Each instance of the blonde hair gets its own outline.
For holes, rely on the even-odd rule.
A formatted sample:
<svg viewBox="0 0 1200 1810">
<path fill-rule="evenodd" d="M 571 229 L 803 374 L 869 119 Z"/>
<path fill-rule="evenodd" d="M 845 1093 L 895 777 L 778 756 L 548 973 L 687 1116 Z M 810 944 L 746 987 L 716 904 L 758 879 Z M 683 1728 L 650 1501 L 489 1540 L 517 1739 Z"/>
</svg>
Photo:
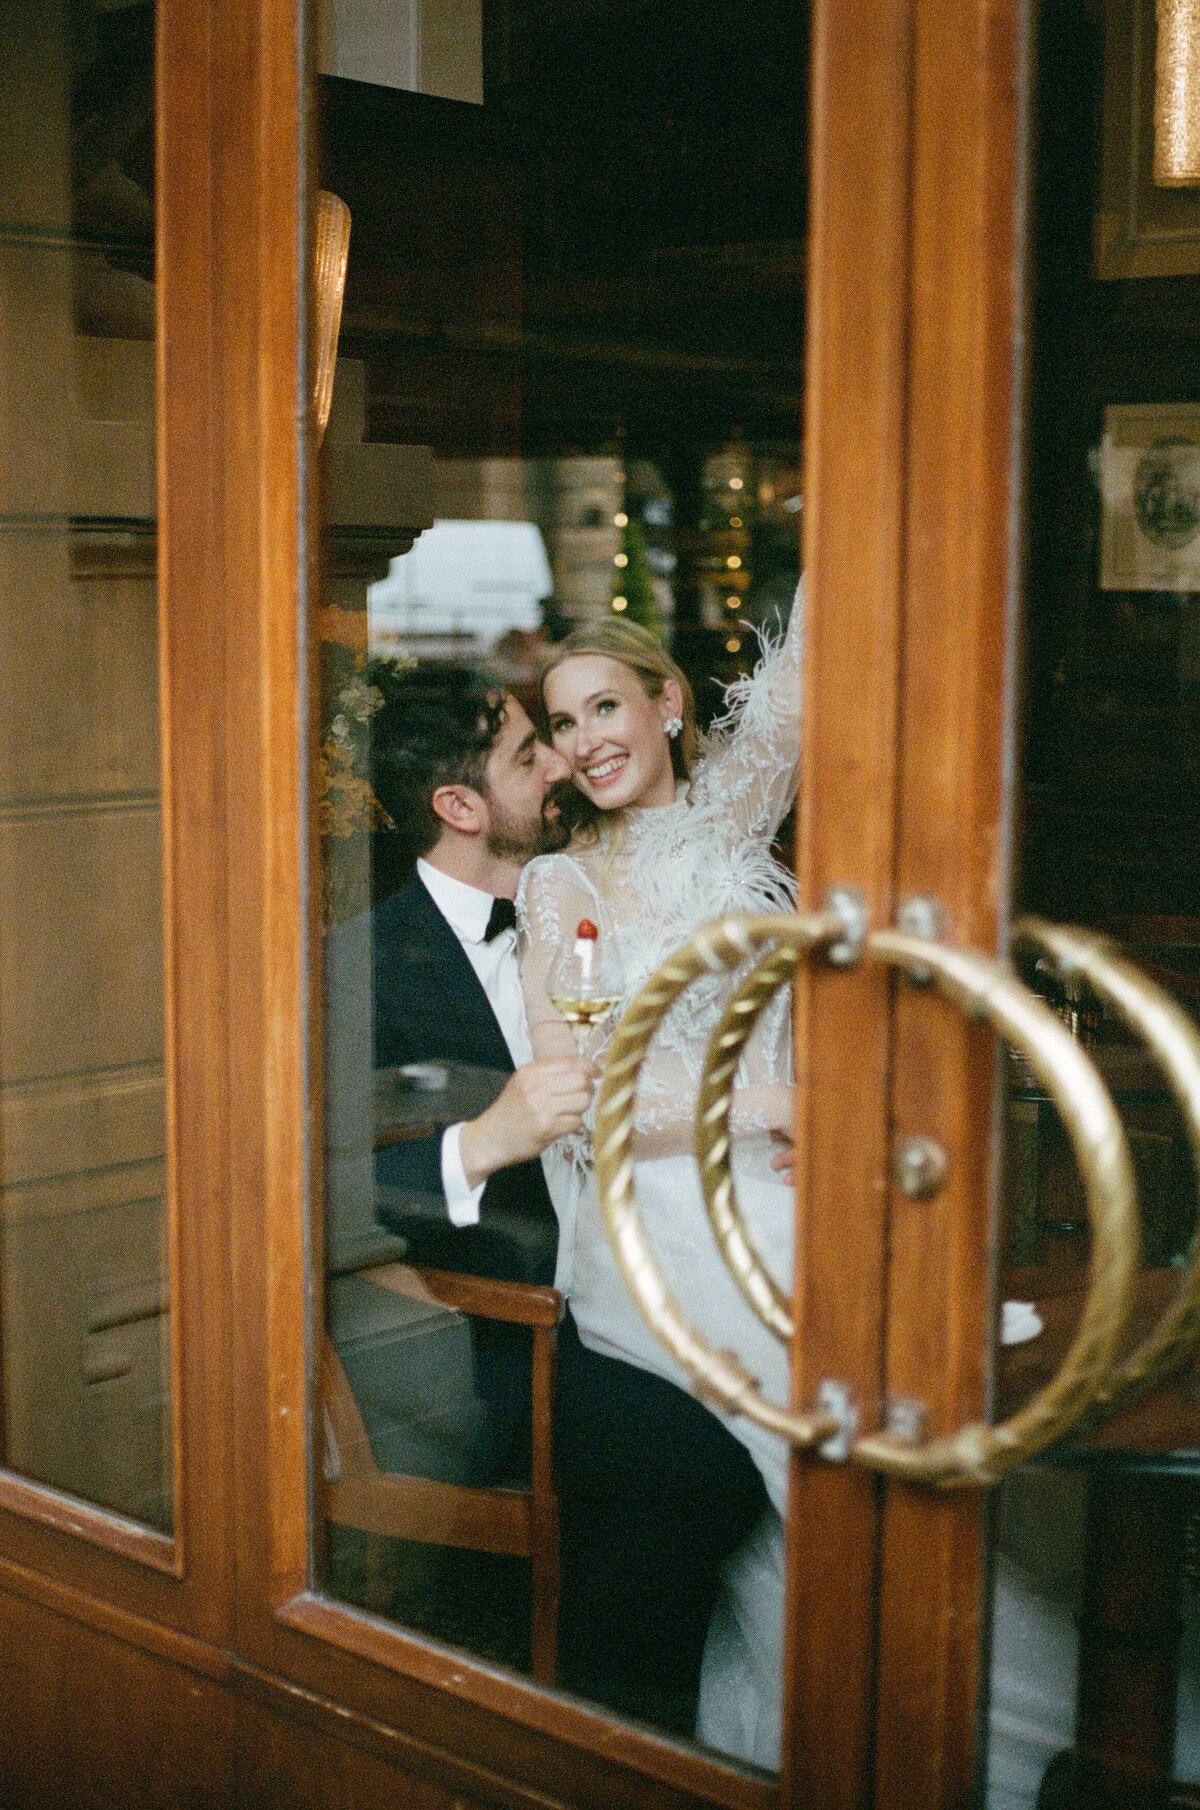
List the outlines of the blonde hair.
<svg viewBox="0 0 1200 1810">
<path fill-rule="evenodd" d="M 539 695 L 544 729 L 546 725 L 545 684 L 549 673 L 570 658 L 581 655 L 599 655 L 616 660 L 637 676 L 649 698 L 661 698 L 667 680 L 674 680 L 682 692 L 682 729 L 670 744 L 673 771 L 677 780 L 689 779 L 698 751 L 694 696 L 690 682 L 683 671 L 651 632 L 636 623 L 612 615 L 575 628 L 553 651 L 541 673 Z"/>
</svg>

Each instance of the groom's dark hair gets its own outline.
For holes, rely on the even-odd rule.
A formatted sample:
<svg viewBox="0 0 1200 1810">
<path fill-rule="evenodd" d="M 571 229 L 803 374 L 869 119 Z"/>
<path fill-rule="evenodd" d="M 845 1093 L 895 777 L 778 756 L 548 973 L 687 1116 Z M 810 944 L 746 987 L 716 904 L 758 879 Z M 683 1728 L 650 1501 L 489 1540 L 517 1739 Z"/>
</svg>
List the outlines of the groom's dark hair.
<svg viewBox="0 0 1200 1810">
<path fill-rule="evenodd" d="M 462 784 L 484 792 L 486 763 L 504 718 L 504 688 L 485 671 L 448 661 L 423 661 L 409 668 L 380 659 L 370 662 L 363 677 L 381 692 L 384 701 L 370 721 L 370 778 L 376 798 L 413 854 L 424 854 L 436 844 L 444 826 L 432 806 L 433 793 L 444 784 Z"/>
</svg>

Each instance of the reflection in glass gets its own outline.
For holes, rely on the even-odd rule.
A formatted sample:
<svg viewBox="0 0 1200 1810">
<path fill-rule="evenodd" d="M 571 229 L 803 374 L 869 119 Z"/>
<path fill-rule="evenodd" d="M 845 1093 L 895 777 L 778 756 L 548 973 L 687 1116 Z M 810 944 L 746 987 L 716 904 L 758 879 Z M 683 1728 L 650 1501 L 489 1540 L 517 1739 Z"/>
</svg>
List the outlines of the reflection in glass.
<svg viewBox="0 0 1200 1810">
<path fill-rule="evenodd" d="M 693 682 L 702 727 L 760 655 L 756 630 L 786 623 L 799 567 L 806 17 L 793 0 L 726 9 L 553 10 L 523 3 L 482 9 L 483 106 L 460 107 L 396 87 L 326 79 L 321 184 L 349 203 L 353 224 L 337 383 L 324 447 L 326 583 L 321 614 L 321 814 L 324 856 L 327 1313 L 325 1582 L 333 1594 L 539 1678 L 540 1558 L 554 1510 L 536 1499 L 541 1428 L 553 1429 L 561 1468 L 559 1683 L 675 1733 L 694 1733 L 700 1660 L 726 1558 L 762 1512 L 763 1482 L 741 1444 L 723 1510 L 697 1531 L 669 1496 L 601 1509 L 633 1474 L 639 1427 L 678 1481 L 693 1463 L 697 1493 L 724 1460 L 716 1418 L 648 1367 L 605 1359 L 607 1431 L 575 1407 L 588 1365 L 570 1313 L 558 1327 L 559 1397 L 548 1411 L 532 1352 L 560 1235 L 537 1157 L 488 1181 L 478 1224 L 452 1223 L 447 1200 L 468 1181 L 469 1135 L 449 1176 L 445 1132 L 492 1109 L 531 1046 L 463 1008 L 472 986 L 504 988 L 482 920 L 456 940 L 453 901 L 413 869 L 430 844 L 409 721 L 425 753 L 440 742 L 478 666 L 532 719 L 546 651 L 578 622 L 624 619 L 663 637 Z M 532 1557 L 512 1537 L 481 1532 L 482 1503 L 445 1491 L 534 1483 Z M 362 1441 L 404 1505 L 383 1511 L 349 1489 Z M 775 1761 L 771 1730 L 741 1728 L 719 1745 L 763 1765 Z M 618 1572 L 663 1608 L 651 1630 L 603 1582 Z M 769 1575 L 778 1553 L 750 1540 L 738 1579 Z M 446 779 L 478 789 L 497 739 Z M 575 1459 L 591 1434 L 602 1454 L 584 1492 Z M 432 677 L 450 662 L 462 675 L 439 693 Z M 498 1287 L 465 1301 L 460 1278 Z M 404 231 L 395 231 L 395 196 L 405 196 Z M 594 1541 L 578 1503 L 590 1491 Z"/>
<path fill-rule="evenodd" d="M 1105 157 L 1129 158 L 1129 134 L 1108 131 L 1133 62 L 1078 0 L 1044 0 L 1037 16 L 1029 220 L 1034 268 L 1029 321 L 1028 560 L 1015 916 L 1028 909 L 1054 921 L 1103 929 L 1193 1013 L 1200 1003 L 1200 921 L 1196 916 L 1197 701 L 1186 545 L 1192 476 L 1185 447 L 1153 445 L 1195 437 L 1195 386 L 1175 381 L 1182 367 L 1174 310 L 1195 321 L 1200 279 L 1113 284 L 1107 172 L 1097 168 L 1102 118 Z M 1152 1451 L 1076 1450 L 1056 1455 L 1007 1480 L 997 1499 L 986 1765 L 987 1810 L 1022 1810 L 1076 1799 L 1072 1776 L 1076 1740 L 1090 1767 L 1079 1794 L 1090 1801 L 1186 1796 L 1200 1776 L 1200 1620 L 1184 1557 L 1196 1500 L 1192 1458 L 1175 1467 L 1159 1447 L 1196 1448 L 1195 1414 L 1186 1381 L 1157 1395 Z M 1061 1122 L 1035 1076 L 1016 1058 L 1006 1066 L 999 1285 L 1006 1310 L 996 1365 L 998 1412 L 1011 1411 L 1048 1375 L 1080 1313 L 1090 1253 L 1082 1190 Z M 1198 1203 L 1187 1137 L 1160 1072 L 1078 977 L 1062 977 L 1029 960 L 1024 975 L 1096 1061 L 1128 1131 L 1142 1217 L 1142 1306 L 1168 1300 L 1196 1231 Z M 1137 1417 L 1111 1429 L 1117 1445 L 1145 1435 Z"/>
<path fill-rule="evenodd" d="M 162 886 L 159 817 L 154 440 L 152 6 L 20 4 L 4 7 L 0 41 L 0 605 L 3 623 L 0 789 L 0 1336 L 3 1462 L 24 1475 L 162 1528 L 170 1526 L 168 1418 L 163 1408 L 167 1318 L 163 1198 Z"/>
</svg>

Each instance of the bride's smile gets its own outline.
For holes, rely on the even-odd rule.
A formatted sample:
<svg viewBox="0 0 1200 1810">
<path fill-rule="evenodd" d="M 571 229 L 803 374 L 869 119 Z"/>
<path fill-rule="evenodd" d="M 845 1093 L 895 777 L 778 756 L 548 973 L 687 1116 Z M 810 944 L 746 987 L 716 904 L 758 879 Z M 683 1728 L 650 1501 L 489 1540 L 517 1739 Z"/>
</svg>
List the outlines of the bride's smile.
<svg viewBox="0 0 1200 1810">
<path fill-rule="evenodd" d="M 590 801 L 603 811 L 670 804 L 675 798 L 675 782 L 666 722 L 679 714 L 678 687 L 668 679 L 659 697 L 650 697 L 637 674 L 617 660 L 606 655 L 582 653 L 566 659 L 548 673 L 545 684 L 545 702 L 553 748 L 571 763 L 573 781 Z"/>
</svg>

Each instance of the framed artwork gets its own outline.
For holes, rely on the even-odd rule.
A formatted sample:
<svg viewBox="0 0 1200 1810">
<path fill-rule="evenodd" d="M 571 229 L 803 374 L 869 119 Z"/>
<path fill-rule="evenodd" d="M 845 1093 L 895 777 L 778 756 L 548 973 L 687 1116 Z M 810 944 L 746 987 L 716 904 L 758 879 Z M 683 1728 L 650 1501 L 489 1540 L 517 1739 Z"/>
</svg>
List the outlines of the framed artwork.
<svg viewBox="0 0 1200 1810">
<path fill-rule="evenodd" d="M 1200 404 L 1109 405 L 1105 410 L 1097 473 L 1101 497 L 1100 589 L 1112 591 L 1200 592 Z"/>
<path fill-rule="evenodd" d="M 1156 35 L 1155 0 L 1104 0 L 1103 137 L 1100 201 L 1095 217 L 1094 266 L 1096 278 L 1109 279 L 1200 274 L 1200 189 L 1157 186 L 1153 181 L 1154 89 Z"/>
</svg>

